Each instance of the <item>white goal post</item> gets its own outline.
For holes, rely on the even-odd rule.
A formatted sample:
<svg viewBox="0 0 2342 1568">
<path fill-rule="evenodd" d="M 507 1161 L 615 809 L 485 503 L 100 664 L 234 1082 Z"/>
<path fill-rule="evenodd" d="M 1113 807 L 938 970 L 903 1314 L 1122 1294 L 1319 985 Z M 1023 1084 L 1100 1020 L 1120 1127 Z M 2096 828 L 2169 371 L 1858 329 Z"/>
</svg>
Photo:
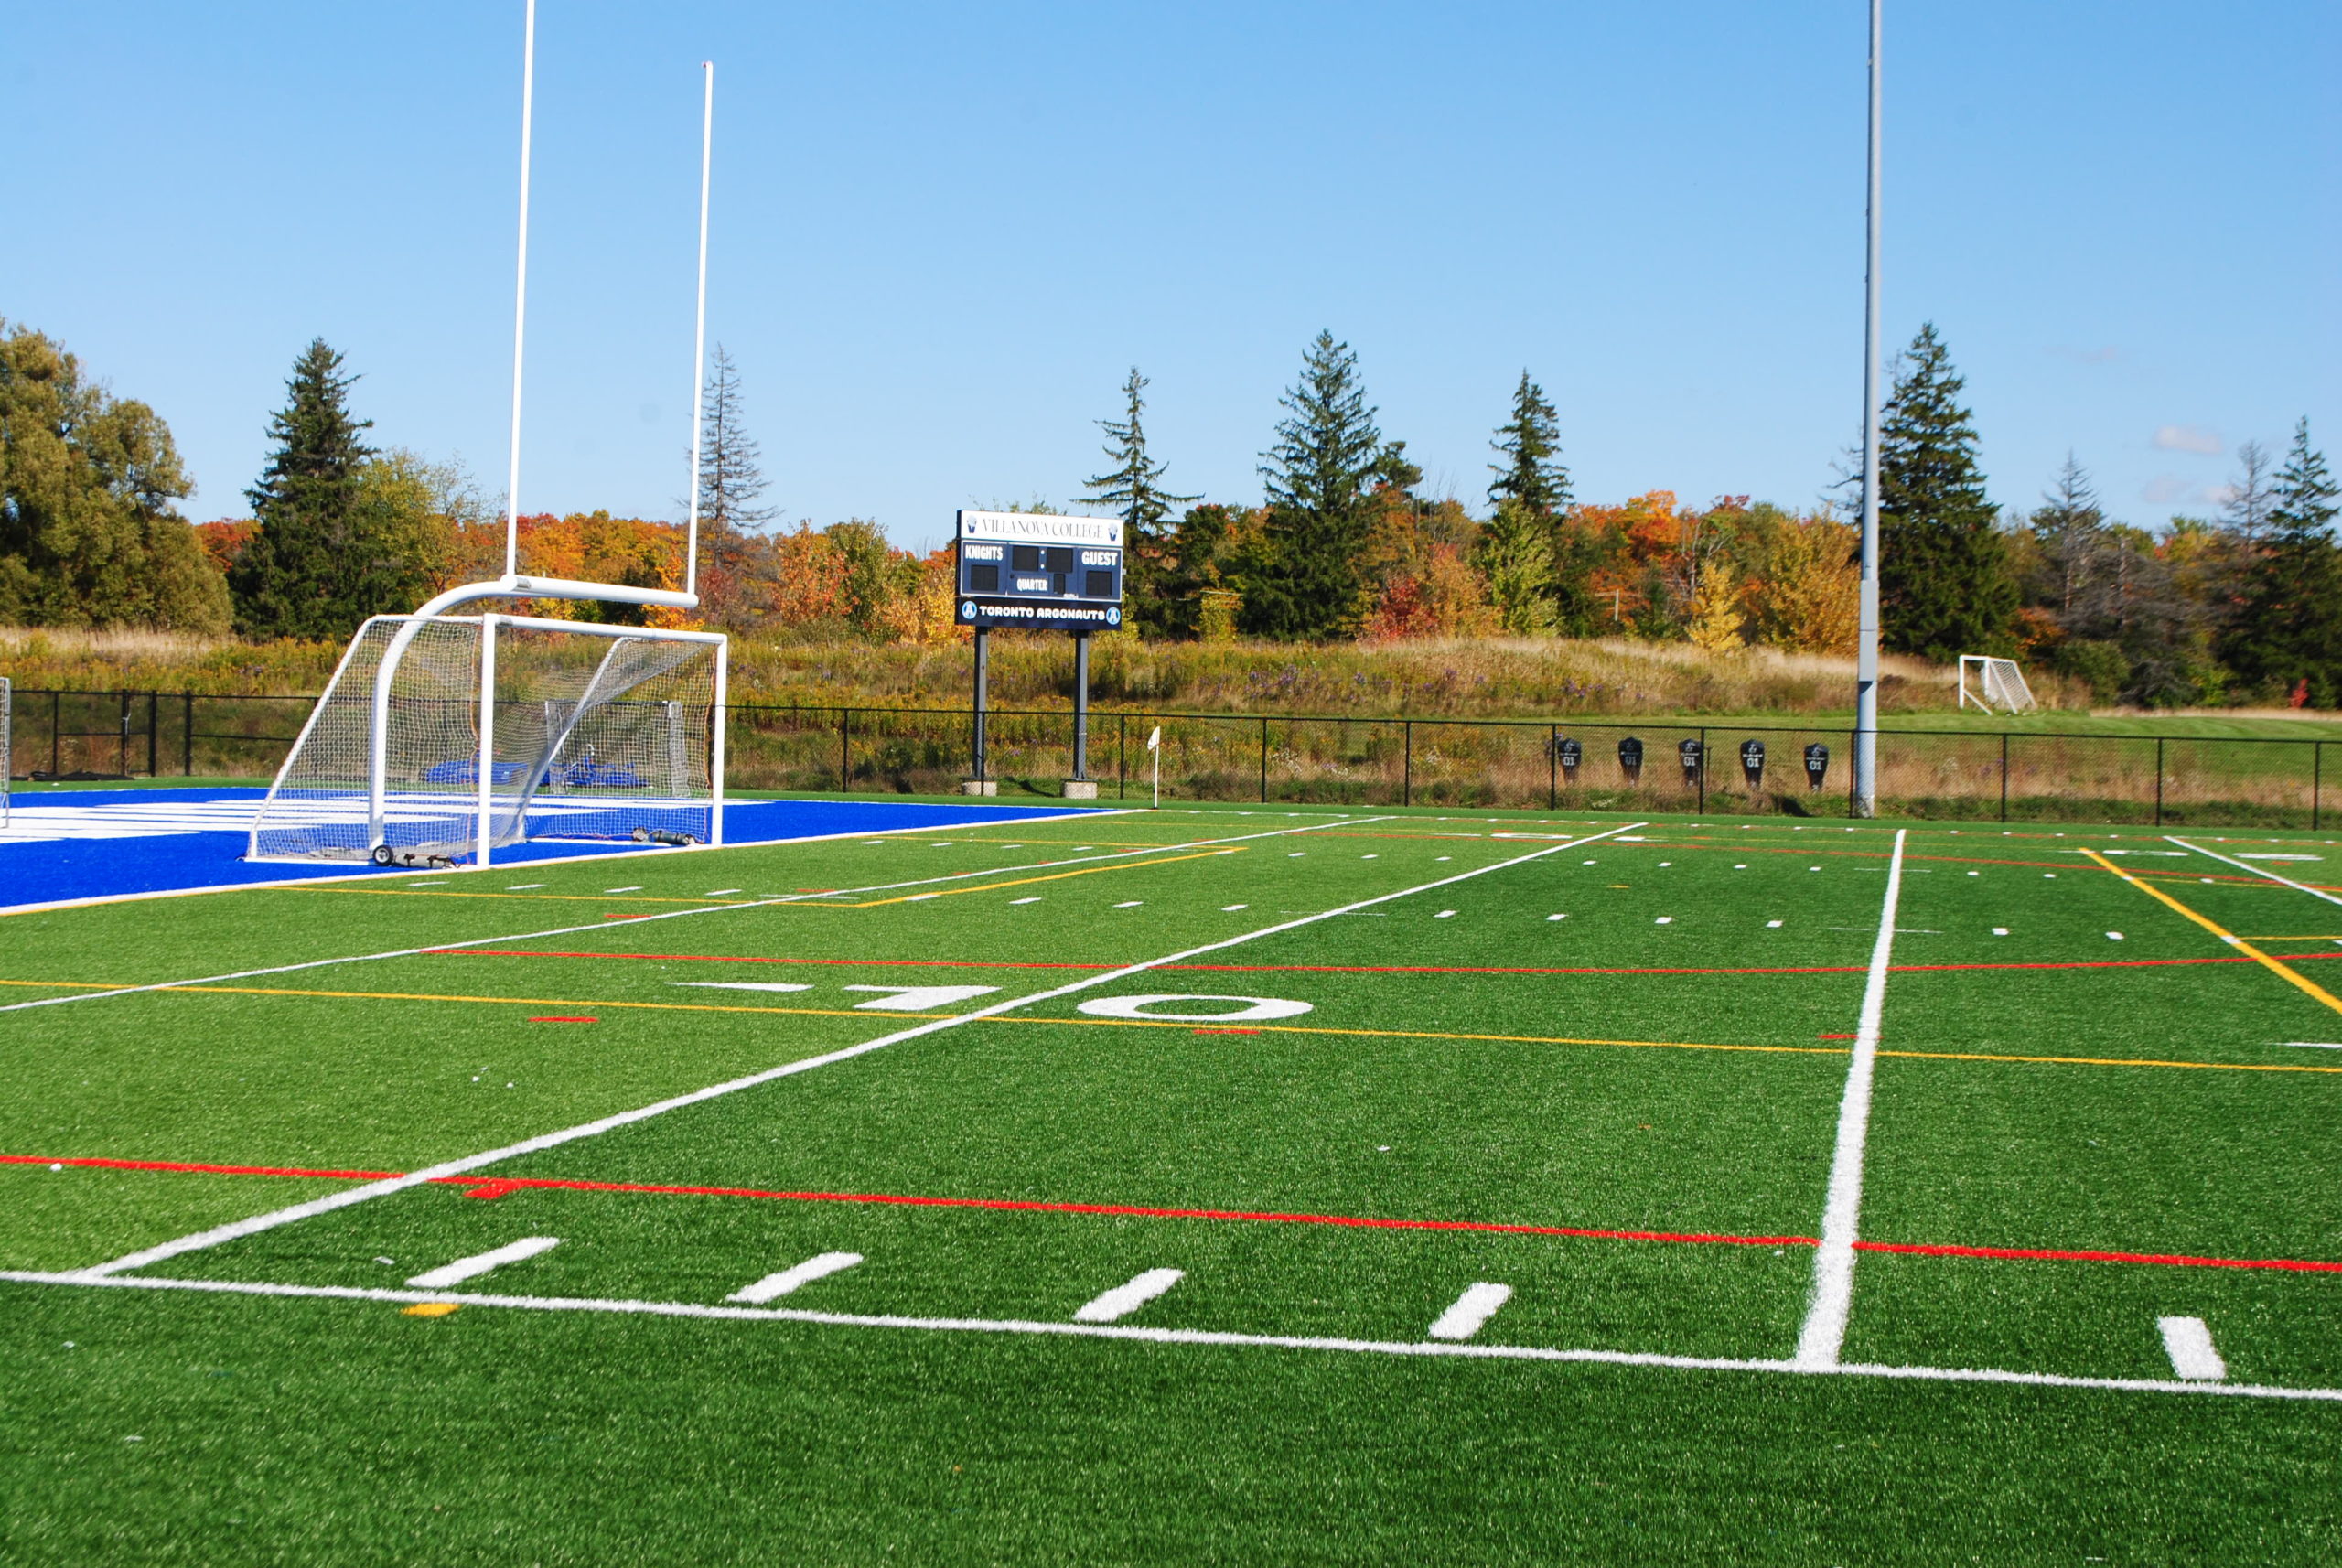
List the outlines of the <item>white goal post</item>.
<svg viewBox="0 0 2342 1568">
<path fill-rule="evenodd" d="M 418 866 L 489 864 L 496 849 L 541 840 L 716 844 L 721 843 L 728 640 L 723 634 L 490 614 L 457 615 L 372 617 L 359 631 L 273 783 L 251 829 L 247 858 L 263 861 L 338 861 Z"/>
<path fill-rule="evenodd" d="M 1958 707 L 1963 709 L 1972 702 L 1989 714 L 1996 705 L 2006 714 L 2033 710 L 2037 705 L 2018 665 L 2014 660 L 1979 655 L 1961 655 L 1959 659 L 1959 682 Z M 1971 683 L 1971 666 L 1975 667 L 1976 676 L 1972 690 Z"/>
</svg>

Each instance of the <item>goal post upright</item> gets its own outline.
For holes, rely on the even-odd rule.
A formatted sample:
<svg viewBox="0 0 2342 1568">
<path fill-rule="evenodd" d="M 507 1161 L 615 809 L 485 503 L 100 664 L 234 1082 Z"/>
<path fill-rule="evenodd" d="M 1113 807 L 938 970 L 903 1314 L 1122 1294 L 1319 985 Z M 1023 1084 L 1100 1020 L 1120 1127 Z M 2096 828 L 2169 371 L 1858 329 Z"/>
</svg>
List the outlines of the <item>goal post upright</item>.
<svg viewBox="0 0 2342 1568">
<path fill-rule="evenodd" d="M 558 598 L 691 610 L 697 609 L 696 564 L 704 414 L 701 390 L 704 361 L 705 299 L 713 130 L 713 62 L 703 61 L 703 131 L 697 239 L 691 478 L 688 493 L 684 586 L 681 591 L 522 575 L 519 569 L 518 533 L 532 127 L 536 0 L 525 0 L 513 360 L 503 575 L 494 580 L 452 587 L 428 599 L 395 631 L 374 673 L 369 763 L 368 824 L 371 848 L 384 845 L 391 696 L 398 670 L 419 630 L 433 619 L 474 601 L 499 598 Z M 493 684 L 483 685 L 483 737 L 489 732 Z M 493 631 L 483 622 L 483 666 L 492 661 Z M 487 808 L 483 803 L 481 845 L 489 843 Z"/>
<path fill-rule="evenodd" d="M 494 835 L 493 802 L 497 633 L 498 617 L 490 612 L 480 616 L 479 693 L 475 774 L 477 819 L 475 865 L 483 869 L 490 865 Z"/>
</svg>

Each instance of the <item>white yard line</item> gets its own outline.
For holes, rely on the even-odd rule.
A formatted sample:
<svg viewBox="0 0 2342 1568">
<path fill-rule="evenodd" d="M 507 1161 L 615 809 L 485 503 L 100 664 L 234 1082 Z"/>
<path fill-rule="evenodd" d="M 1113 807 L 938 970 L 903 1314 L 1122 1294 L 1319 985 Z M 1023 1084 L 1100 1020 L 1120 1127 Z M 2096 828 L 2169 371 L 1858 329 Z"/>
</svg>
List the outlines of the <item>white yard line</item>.
<svg viewBox="0 0 2342 1568">
<path fill-rule="evenodd" d="M 1471 1284 L 1429 1327 L 1426 1333 L 1431 1339 L 1457 1342 L 1470 1339 L 1509 1298 L 1512 1293 L 1509 1285 L 1483 1282 Z"/>
<path fill-rule="evenodd" d="M 1114 1323 L 1172 1289 L 1185 1277 L 1183 1270 L 1159 1268 L 1144 1272 L 1124 1284 L 1104 1291 L 1073 1313 L 1074 1322 L 1090 1324 Z"/>
<path fill-rule="evenodd" d="M 2085 1377 L 1985 1369 L 1842 1363 L 1814 1366 L 1781 1359 L 1710 1358 L 1596 1349 L 1578 1349 L 1432 1341 L 1383 1341 L 1019 1319 L 929 1318 L 689 1303 L 473 1294 L 18 1271 L 0 1271 L 0 1282 L 61 1286 L 107 1287 L 239 1295 L 336 1299 L 400 1305 L 451 1302 L 468 1306 L 705 1319 L 776 1322 L 894 1330 L 1072 1337 L 1166 1344 L 1587 1364 L 1717 1371 L 1842 1377 L 2332 1402 L 2342 1402 L 2342 1388 L 2292 1387 L 2193 1380 Z"/>
<path fill-rule="evenodd" d="M 172 1240 L 93 1267 L 86 1273 L 93 1278 L 144 1267 L 167 1258 L 208 1248 L 521 1155 L 546 1149 L 897 1044 L 1124 979 L 1159 968 L 1531 862 L 1574 846 L 1563 843 L 1453 875 L 1159 957 L 946 1018 L 933 1020 L 849 1047 L 785 1064 L 644 1106 L 552 1133 Z M 1631 823 L 1574 842 L 1584 843 L 1644 824 Z M 1306 826 L 1247 836 L 1262 838 L 1318 828 Z"/>
<path fill-rule="evenodd" d="M 1904 862 L 1907 831 L 1897 829 L 1841 1108 L 1809 1311 L 1800 1332 L 1795 1360 L 1803 1369 L 1827 1369 L 1837 1365 L 1851 1311 L 1855 1242 L 1858 1237 L 1867 1125 Z"/>
<path fill-rule="evenodd" d="M 2342 897 L 2291 879 L 2257 865 L 2229 856 L 2182 839 L 2175 835 L 2165 835 L 2167 841 L 2186 849 L 2337 906 L 2342 906 Z"/>
<path fill-rule="evenodd" d="M 1389 820 L 1379 816 L 1207 840 L 1007 866 L 992 867 L 865 886 L 653 913 L 543 930 L 438 943 L 366 954 L 342 956 L 212 975 L 0 1004 L 0 1013 L 211 984 L 352 963 L 375 961 L 507 942 L 534 940 L 655 921 L 766 908 L 1007 875 L 1246 842 L 1250 840 Z"/>
<path fill-rule="evenodd" d="M 507 1264 L 537 1256 L 561 1244 L 558 1237 L 527 1237 L 486 1252 L 462 1258 L 411 1277 L 406 1283 L 413 1287 L 436 1288 L 455 1285 L 487 1273 Z"/>
</svg>

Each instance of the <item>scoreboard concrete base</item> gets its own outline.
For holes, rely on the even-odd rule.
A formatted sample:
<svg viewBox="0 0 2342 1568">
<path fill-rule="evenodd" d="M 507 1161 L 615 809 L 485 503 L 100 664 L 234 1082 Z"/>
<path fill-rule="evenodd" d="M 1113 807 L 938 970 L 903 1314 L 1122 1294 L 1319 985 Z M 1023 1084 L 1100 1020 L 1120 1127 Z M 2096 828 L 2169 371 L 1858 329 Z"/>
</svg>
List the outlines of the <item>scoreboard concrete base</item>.
<svg viewBox="0 0 2342 1568">
<path fill-rule="evenodd" d="M 1093 800 L 1098 798 L 1099 790 L 1098 781 L 1093 779 L 1069 779 L 1064 782 L 1062 793 L 1065 799 Z"/>
</svg>

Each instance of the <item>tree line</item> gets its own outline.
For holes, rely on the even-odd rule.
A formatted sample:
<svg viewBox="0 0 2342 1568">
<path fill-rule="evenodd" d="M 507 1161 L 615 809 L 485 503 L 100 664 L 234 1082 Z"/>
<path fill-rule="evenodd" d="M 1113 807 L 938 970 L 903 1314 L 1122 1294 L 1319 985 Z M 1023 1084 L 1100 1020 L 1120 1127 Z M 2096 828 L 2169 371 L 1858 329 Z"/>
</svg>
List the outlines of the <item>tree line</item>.
<svg viewBox="0 0 2342 1568">
<path fill-rule="evenodd" d="M 1133 629 L 1147 638 L 1326 640 L 1619 636 L 1690 642 L 1720 654 L 1757 645 L 1820 654 L 1851 651 L 1857 628 L 1859 474 L 1832 499 L 1800 510 L 1732 496 L 1692 506 L 1659 489 L 1614 504 L 1575 498 L 1555 406 L 1526 370 L 1496 431 L 1483 506 L 1423 492 L 1423 471 L 1380 425 L 1354 350 L 1326 331 L 1309 344 L 1260 466 L 1263 500 L 1238 505 L 1176 492 L 1145 431 L 1147 378 L 1132 369 L 1105 432 L 1106 469 L 1080 485 L 1080 504 L 1123 518 Z M 2303 421 L 2282 461 L 2247 442 L 2220 513 L 2150 531 L 2111 519 L 2081 466 L 2070 458 L 2036 508 L 2006 509 L 1990 499 L 1963 381 L 1932 324 L 1897 358 L 1881 424 L 1882 606 L 1885 647 L 1941 660 L 1964 651 L 2011 655 L 2079 677 L 2104 701 L 2167 705 L 2279 701 L 2322 707 L 2342 704 L 2342 551 L 2335 538 L 2337 488 Z M 189 493 L 166 424 L 146 404 L 113 397 L 53 340 L 19 325 L 0 335 L 0 623 L 165 627 L 261 639 L 343 639 L 368 614 L 403 612 L 441 588 L 501 570 L 501 510 L 460 467 L 370 444 L 341 355 L 315 340 L 295 360 L 246 517 L 187 528 L 173 504 Z M 713 624 L 740 633 L 936 644 L 955 639 L 951 552 L 902 551 L 869 519 L 777 528 L 757 444 L 745 427 L 737 368 L 718 346 L 704 397 L 700 614 L 575 602 L 539 603 L 535 613 Z M 520 519 L 523 563 L 542 574 L 672 588 L 682 582 L 681 524 L 595 512 Z"/>
</svg>

